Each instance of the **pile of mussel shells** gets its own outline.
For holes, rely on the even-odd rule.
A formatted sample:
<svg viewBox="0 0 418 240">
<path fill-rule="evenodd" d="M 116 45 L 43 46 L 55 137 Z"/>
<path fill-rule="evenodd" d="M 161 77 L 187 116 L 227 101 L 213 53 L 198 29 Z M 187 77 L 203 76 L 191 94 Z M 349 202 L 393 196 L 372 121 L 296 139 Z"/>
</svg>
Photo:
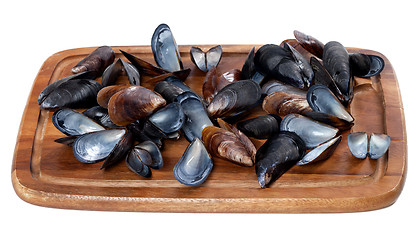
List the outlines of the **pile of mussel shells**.
<svg viewBox="0 0 418 240">
<path fill-rule="evenodd" d="M 380 73 L 384 67 L 384 60 L 378 56 L 347 52 L 341 43 L 334 41 L 324 44 L 311 36 L 295 31 L 295 39 L 283 41 L 280 45 L 268 44 L 251 49 L 242 67 L 225 72 L 219 72 L 217 66 L 221 64 L 222 52 L 221 44 L 205 51 L 197 47 L 190 47 L 190 57 L 196 68 L 206 74 L 202 88 L 202 97 L 185 84 L 191 69 L 184 69 L 179 50 L 171 30 L 165 23 L 156 28 L 151 40 L 151 47 L 156 64 L 145 61 L 127 52 L 120 50 L 128 62 L 120 58 L 115 60 L 115 53 L 111 47 L 105 46 L 99 47 L 72 68 L 73 75 L 58 80 L 47 86 L 40 94 L 38 100 L 41 109 L 54 111 L 52 118 L 53 125 L 66 136 L 54 141 L 71 146 L 76 159 L 83 163 L 103 162 L 101 168 L 108 168 L 123 160 L 131 171 L 145 178 L 152 176 L 152 170 L 163 168 L 164 162 L 161 151 L 164 140 L 184 137 L 190 143 L 173 169 L 173 175 L 182 184 L 193 186 L 201 185 L 210 174 L 214 164 L 212 158 L 216 157 L 244 167 L 254 167 L 261 188 L 267 187 L 295 165 L 304 165 L 329 158 L 341 142 L 342 132 L 350 129 L 355 121 L 348 109 L 353 97 L 354 76 L 369 78 Z M 350 150 L 358 145 L 364 149 L 363 138 L 352 136 L 354 143 L 349 142 Z M 376 156 L 381 156 L 386 152 L 388 145 L 378 148 L 379 141 L 369 142 L 373 149 L 382 149 Z M 251 118 L 244 118 L 257 108 L 265 110 L 265 114 Z M 147 89 L 140 84 L 145 81 L 151 81 L 155 89 Z M 253 142 L 260 138 L 264 143 L 257 149 Z M 121 76 L 127 76 L 129 83 L 119 81 Z M 362 158 L 369 153 L 362 149 Z"/>
</svg>

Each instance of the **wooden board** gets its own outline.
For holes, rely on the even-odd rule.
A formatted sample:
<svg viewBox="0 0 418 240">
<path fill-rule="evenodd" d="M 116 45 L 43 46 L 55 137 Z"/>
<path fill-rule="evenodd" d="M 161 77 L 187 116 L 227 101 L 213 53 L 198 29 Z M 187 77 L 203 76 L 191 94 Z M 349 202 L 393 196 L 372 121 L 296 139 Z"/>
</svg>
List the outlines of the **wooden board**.
<svg viewBox="0 0 418 240">
<path fill-rule="evenodd" d="M 149 180 L 139 176 L 128 170 L 124 161 L 107 170 L 100 170 L 101 163 L 95 164 L 82 164 L 73 157 L 71 148 L 54 142 L 54 139 L 64 136 L 51 123 L 52 112 L 39 109 L 37 102 L 38 95 L 48 84 L 71 74 L 70 68 L 96 48 L 81 48 L 62 51 L 55 54 L 46 60 L 36 78 L 23 115 L 17 140 L 12 167 L 12 180 L 15 191 L 21 199 L 33 204 L 56 208 L 119 211 L 186 212 L 250 212 L 263 213 L 286 212 L 345 212 L 364 211 L 382 208 L 393 204 L 401 192 L 405 181 L 407 158 L 407 146 L 403 107 L 396 77 L 393 69 L 387 58 L 381 54 L 370 50 L 348 48 L 349 52 L 359 52 L 381 56 L 386 62 L 385 68 L 381 74 L 370 79 L 356 79 L 355 96 L 350 108 L 355 120 L 354 128 L 343 133 L 343 139 L 330 159 L 310 165 L 293 167 L 268 189 L 260 189 L 253 167 L 241 167 L 220 159 L 214 159 L 214 167 L 207 181 L 199 187 L 191 187 L 180 184 L 173 176 L 172 169 L 189 143 L 182 137 L 179 141 L 166 140 L 163 152 L 164 166 L 161 170 L 153 170 L 153 175 Z M 388 134 L 392 140 L 389 150 L 384 156 L 377 160 L 358 160 L 351 155 L 348 149 L 346 138 L 350 131 L 362 131 Z M 224 72 L 233 68 L 241 68 L 252 45 L 223 45 L 224 54 L 218 72 Z M 205 74 L 197 69 L 190 61 L 189 52 L 190 46 L 179 46 L 185 68 L 192 68 L 191 74 L 185 82 L 199 94 Z M 148 61 L 154 62 L 150 46 L 130 46 L 128 47 L 113 47 L 118 57 L 122 57 L 118 50 L 124 50 Z M 261 141 L 255 141 L 256 145 L 260 147 Z M 212 46 L 200 46 L 206 50 Z"/>
</svg>

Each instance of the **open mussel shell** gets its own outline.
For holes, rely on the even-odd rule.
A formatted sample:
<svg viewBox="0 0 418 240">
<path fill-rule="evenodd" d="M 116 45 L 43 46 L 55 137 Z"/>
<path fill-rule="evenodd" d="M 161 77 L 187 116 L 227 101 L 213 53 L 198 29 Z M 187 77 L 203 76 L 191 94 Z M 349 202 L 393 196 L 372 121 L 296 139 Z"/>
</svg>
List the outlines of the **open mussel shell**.
<svg viewBox="0 0 418 240">
<path fill-rule="evenodd" d="M 315 38 L 311 36 L 296 30 L 294 30 L 294 36 L 301 46 L 309 52 L 321 59 L 323 54 L 324 45 L 322 42 Z"/>
<path fill-rule="evenodd" d="M 128 149 L 126 148 L 130 148 L 132 143 L 131 138 L 129 132 L 125 129 L 111 129 L 95 132 L 85 134 L 78 137 L 73 144 L 73 153 L 77 160 L 83 163 L 94 163 L 102 161 L 111 157 L 110 161 L 107 163 L 113 163 L 119 160 L 118 157 L 124 158 L 120 156 L 125 154 Z M 125 144 L 126 146 L 122 146 Z"/>
<path fill-rule="evenodd" d="M 354 119 L 350 113 L 346 109 L 337 98 L 331 91 L 331 90 L 324 85 L 318 84 L 320 85 L 314 85 L 310 87 L 307 93 L 307 100 L 310 106 L 314 111 L 329 114 L 337 117 L 350 123 L 354 121 Z"/>
<path fill-rule="evenodd" d="M 206 180 L 210 173 L 213 167 L 213 162 L 204 146 L 203 142 L 199 139 L 195 138 L 188 146 L 180 159 L 174 167 L 173 172 L 175 177 L 180 183 L 191 186 L 196 186 L 202 184 Z"/>
<path fill-rule="evenodd" d="M 161 107 L 165 106 L 166 102 L 160 95 L 146 88 L 139 86 L 131 86 L 117 92 L 110 97 L 107 108 L 111 121 L 118 125 L 123 126 L 133 122 L 141 118 L 145 118 Z"/>
<path fill-rule="evenodd" d="M 95 106 L 93 107 L 88 109 L 83 112 L 83 116 L 84 115 L 93 120 L 102 126 L 108 128 L 114 128 L 119 127 L 119 126 L 113 123 L 110 119 L 107 109 L 100 106 Z"/>
<path fill-rule="evenodd" d="M 162 68 L 172 72 L 177 71 L 183 69 L 183 64 L 182 64 L 179 51 L 173 35 L 168 25 L 164 24 L 160 24 L 155 30 L 152 37 L 151 42 L 151 47 L 154 57 L 156 64 Z"/>
<path fill-rule="evenodd" d="M 253 158 L 252 153 L 248 152 L 247 148 L 237 135 L 225 129 L 212 126 L 210 126 L 205 128 L 202 132 L 202 140 L 205 144 L 207 151 L 213 155 L 229 161 L 236 164 L 243 166 L 253 166 L 254 162 Z"/>
<path fill-rule="evenodd" d="M 372 133 L 370 137 L 369 152 L 369 157 L 372 159 L 377 159 L 381 157 L 385 154 L 389 147 L 391 139 L 388 135 Z"/>
<path fill-rule="evenodd" d="M 304 141 L 296 134 L 291 132 L 279 132 L 271 137 L 257 150 L 255 168 L 259 184 L 260 184 L 261 188 L 265 188 L 280 177 L 300 160 L 303 156 L 305 154 L 306 148 Z"/>
<path fill-rule="evenodd" d="M 150 134 L 159 137 L 166 137 L 180 130 L 184 123 L 186 118 L 181 106 L 178 102 L 174 102 L 167 105 L 153 114 L 148 118 L 147 123 L 150 125 L 151 129 L 155 129 L 156 133 L 152 133 Z M 145 131 L 150 128 L 145 127 Z"/>
<path fill-rule="evenodd" d="M 278 132 L 279 132 L 280 128 L 281 117 L 275 114 L 266 114 L 268 115 L 263 115 L 253 118 L 242 121 L 237 123 L 237 128 L 247 136 L 259 139 L 266 139 Z"/>
<path fill-rule="evenodd" d="M 77 111 L 67 108 L 63 108 L 56 111 L 52 116 L 52 122 L 56 128 L 66 135 L 81 135 L 86 133 L 104 130 L 105 128 L 98 124 L 88 117 Z"/>
<path fill-rule="evenodd" d="M 242 79 L 250 79 L 261 85 L 265 77 L 262 73 L 258 71 L 256 67 L 254 62 L 255 54 L 255 47 L 253 47 L 250 51 L 245 61 L 241 70 L 242 74 Z"/>
<path fill-rule="evenodd" d="M 45 96 L 43 96 L 40 105 L 41 109 L 51 109 L 68 107 L 69 108 L 87 108 L 93 106 L 97 104 L 96 97 L 102 86 L 100 83 L 94 80 L 84 79 L 72 79 L 72 80 L 64 82 L 58 85 Z"/>
<path fill-rule="evenodd" d="M 163 166 L 163 158 L 161 154 L 160 150 L 156 144 L 152 141 L 148 140 L 135 145 L 135 148 L 144 150 L 148 152 L 150 154 L 151 158 L 151 162 L 145 162 L 146 165 L 154 169 L 161 169 Z"/>
<path fill-rule="evenodd" d="M 217 45 L 217 46 L 211 48 L 207 51 L 206 52 L 202 51 L 203 50 L 198 47 L 191 47 L 190 52 L 190 56 L 192 61 L 201 71 L 206 72 L 215 67 L 218 65 L 221 59 L 222 55 L 222 49 L 221 45 Z"/>
<path fill-rule="evenodd" d="M 374 76 L 380 73 L 383 69 L 385 64 L 383 59 L 380 57 L 375 55 L 371 55 L 359 53 L 350 53 L 349 55 L 350 65 L 352 72 L 354 76 L 366 78 Z"/>
<path fill-rule="evenodd" d="M 130 170 L 139 175 L 145 177 L 151 177 L 152 173 L 150 167 L 149 169 L 148 164 L 152 161 L 151 159 L 151 155 L 146 151 L 142 149 L 134 147 L 129 153 L 126 158 L 126 164 Z"/>
<path fill-rule="evenodd" d="M 289 114 L 283 118 L 281 122 L 280 129 L 282 131 L 286 131 L 295 132 L 298 136 L 304 140 L 306 147 L 310 148 L 315 147 L 324 142 L 329 140 L 334 137 L 335 137 L 339 130 L 326 124 L 315 121 L 307 117 L 303 116 L 299 114 Z"/>
<path fill-rule="evenodd" d="M 198 95 L 192 92 L 184 92 L 178 96 L 176 100 L 181 106 L 186 117 L 186 119 L 182 127 L 182 131 L 186 139 L 190 142 L 195 138 L 201 139 L 203 129 L 208 126 L 214 126 L 208 115 Z"/>
<path fill-rule="evenodd" d="M 123 75 L 127 75 L 129 80 L 130 84 L 135 85 L 140 85 L 140 75 L 137 69 L 130 63 L 125 62 L 125 61 L 120 58 L 118 58 L 115 62 L 108 67 L 106 69 L 103 74 L 102 79 L 102 84 L 103 86 L 107 86 L 115 84 L 119 77 Z"/>
<path fill-rule="evenodd" d="M 213 68 L 206 74 L 204 82 L 202 86 L 202 90 L 203 96 L 205 101 L 210 102 L 214 99 L 213 98 L 221 89 L 230 84 L 239 81 L 241 78 L 241 71 L 237 69 L 232 69 L 218 76 L 218 71 L 215 69 L 217 68 Z"/>
<path fill-rule="evenodd" d="M 255 82 L 251 80 L 241 80 L 230 84 L 220 90 L 214 97 L 212 101 L 209 105 L 207 109 L 210 116 L 214 118 L 229 116 L 240 112 L 258 103 L 258 101 L 261 97 L 261 89 L 259 85 Z"/>
<path fill-rule="evenodd" d="M 363 132 L 353 132 L 348 135 L 347 140 L 348 145 L 349 149 L 353 156 L 360 159 L 364 159 L 367 157 L 368 151 L 368 138 L 367 133 Z"/>
<path fill-rule="evenodd" d="M 86 71 L 91 71 L 95 72 L 96 76 L 96 77 L 100 77 L 105 69 L 111 64 L 113 63 L 115 58 L 115 54 L 112 48 L 108 46 L 101 46 L 96 49 L 83 59 L 76 65 L 72 68 L 72 72 L 75 74 Z"/>
<path fill-rule="evenodd" d="M 340 135 L 312 149 L 304 155 L 302 159 L 295 164 L 298 165 L 305 165 L 307 164 L 325 160 L 329 158 L 335 150 L 340 142 L 341 142 L 342 136 Z"/>
<path fill-rule="evenodd" d="M 343 95 L 340 90 L 331 76 L 322 64 L 317 58 L 313 57 L 311 57 L 310 62 L 312 68 L 314 72 L 314 78 L 312 83 L 313 85 L 317 85 L 321 84 L 324 85 L 329 88 L 332 92 L 338 99 L 343 105 L 348 105 L 349 101 L 348 97 Z"/>
<path fill-rule="evenodd" d="M 323 64 L 333 79 L 343 95 L 344 95 L 350 99 L 352 99 L 353 91 L 353 80 L 350 69 L 349 56 L 347 51 L 341 43 L 335 41 L 327 42 L 324 47 L 323 60 Z"/>
</svg>

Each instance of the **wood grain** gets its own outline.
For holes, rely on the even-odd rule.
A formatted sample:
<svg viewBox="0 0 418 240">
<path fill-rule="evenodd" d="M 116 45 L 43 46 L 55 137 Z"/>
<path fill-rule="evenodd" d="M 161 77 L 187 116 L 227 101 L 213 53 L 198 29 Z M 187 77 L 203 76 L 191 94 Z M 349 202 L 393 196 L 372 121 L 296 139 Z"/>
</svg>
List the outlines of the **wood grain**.
<svg viewBox="0 0 418 240">
<path fill-rule="evenodd" d="M 117 211 L 190 212 L 255 212 L 262 213 L 285 212 L 344 212 L 365 211 L 387 207 L 395 202 L 402 190 L 405 181 L 407 158 L 406 148 L 407 144 L 402 102 L 395 73 L 388 59 L 380 53 L 369 50 L 348 48 L 349 52 L 359 52 L 378 55 L 385 59 L 386 65 L 381 75 L 367 79 L 356 78 L 355 97 L 350 107 L 355 120 L 355 126 L 349 131 L 344 132 L 342 141 L 330 159 L 310 165 L 293 167 L 268 189 L 260 189 L 254 168 L 238 166 L 220 159 L 214 159 L 214 168 L 206 182 L 198 187 L 183 186 L 174 179 L 172 169 L 189 143 L 182 137 L 179 141 L 166 140 L 163 151 L 164 165 L 162 169 L 153 171 L 153 176 L 148 180 L 131 172 L 122 162 L 107 170 L 99 170 L 101 164 L 82 164 L 73 157 L 71 148 L 54 142 L 54 139 L 64 136 L 51 123 L 52 112 L 39 109 L 37 102 L 38 94 L 50 83 L 71 74 L 70 68 L 96 48 L 82 48 L 62 51 L 53 55 L 45 61 L 35 80 L 22 118 L 14 155 L 12 170 L 12 181 L 16 192 L 20 198 L 30 203 L 42 206 L 58 208 Z M 357 160 L 349 153 L 346 137 L 350 131 L 360 131 L 385 133 L 391 136 L 392 142 L 388 151 L 383 157 L 377 160 Z M 220 73 L 235 68 L 240 69 L 253 45 L 223 45 L 224 52 L 222 60 L 218 67 Z M 185 82 L 200 95 L 204 74 L 191 63 L 189 56 L 190 46 L 179 46 L 185 68 L 192 68 L 191 73 Z M 122 57 L 118 50 L 123 50 L 150 62 L 154 62 L 150 46 L 125 46 L 112 48 L 117 52 L 116 57 Z M 152 88 L 155 83 L 143 82 L 144 87 Z M 261 114 L 263 110 L 259 109 L 250 116 Z M 260 146 L 263 142 L 253 139 L 256 145 Z M 199 46 L 205 50 L 212 46 Z"/>
</svg>

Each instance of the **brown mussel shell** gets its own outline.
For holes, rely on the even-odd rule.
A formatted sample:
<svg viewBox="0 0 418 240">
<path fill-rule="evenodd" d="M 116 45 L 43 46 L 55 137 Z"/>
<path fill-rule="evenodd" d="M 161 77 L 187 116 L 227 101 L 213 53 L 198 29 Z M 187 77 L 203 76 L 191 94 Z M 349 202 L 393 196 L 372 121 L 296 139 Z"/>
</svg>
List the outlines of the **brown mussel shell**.
<svg viewBox="0 0 418 240">
<path fill-rule="evenodd" d="M 108 111 L 111 121 L 118 125 L 123 126 L 133 122 L 141 118 L 147 117 L 151 114 L 156 110 L 164 106 L 166 103 L 165 99 L 158 94 L 146 88 L 139 86 L 131 86 L 114 94 L 110 99 L 108 103 Z"/>
<path fill-rule="evenodd" d="M 89 71 L 93 71 L 96 73 L 96 77 L 100 77 L 104 71 L 109 65 L 113 63 L 115 58 L 115 54 L 112 48 L 108 46 L 101 46 L 96 49 L 83 59 L 76 65 L 72 68 L 72 72 L 75 74 L 82 72 Z"/>
<path fill-rule="evenodd" d="M 220 128 L 212 126 L 207 126 L 202 132 L 202 140 L 205 144 L 206 148 L 210 154 L 232 162 L 233 163 L 244 166 L 253 166 L 254 160 L 248 152 L 246 147 L 244 145 L 235 134 L 227 130 Z"/>
<path fill-rule="evenodd" d="M 103 88 L 98 92 L 97 97 L 97 102 L 100 106 L 104 108 L 108 108 L 108 103 L 111 97 L 116 93 L 124 89 L 131 87 L 131 85 L 112 85 Z"/>
<path fill-rule="evenodd" d="M 218 76 L 218 72 L 215 68 L 211 68 L 208 72 L 205 78 L 204 82 L 202 86 L 202 90 L 203 96 L 205 101 L 210 102 L 212 101 L 214 96 L 223 88 L 228 85 L 241 79 L 241 71 L 237 69 L 232 69 Z"/>
<path fill-rule="evenodd" d="M 295 32 L 293 32 L 296 39 L 302 47 L 311 53 L 319 58 L 322 58 L 323 54 L 324 45 L 322 42 L 315 38 L 309 35 L 308 35 L 296 30 L 293 31 Z"/>
<path fill-rule="evenodd" d="M 306 95 L 302 95 L 285 92 L 279 91 L 278 92 L 274 92 L 266 96 L 262 104 L 262 107 L 267 113 L 276 114 L 283 117 L 291 113 L 298 113 L 303 115 L 309 112 L 313 111 L 306 99 Z"/>
</svg>

